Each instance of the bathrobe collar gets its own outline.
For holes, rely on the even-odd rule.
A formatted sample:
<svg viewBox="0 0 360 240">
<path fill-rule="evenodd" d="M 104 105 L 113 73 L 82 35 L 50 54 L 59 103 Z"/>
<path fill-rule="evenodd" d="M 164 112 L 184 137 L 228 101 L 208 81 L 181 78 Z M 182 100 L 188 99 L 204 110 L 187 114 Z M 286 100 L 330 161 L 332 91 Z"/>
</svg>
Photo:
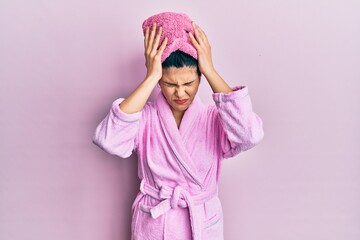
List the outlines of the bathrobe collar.
<svg viewBox="0 0 360 240">
<path fill-rule="evenodd" d="M 194 182 L 202 188 L 204 187 L 198 176 L 193 159 L 191 159 L 190 155 L 186 148 L 186 143 L 188 138 L 191 137 L 191 133 L 195 124 L 195 122 L 201 115 L 204 105 L 198 95 L 195 96 L 192 102 L 184 113 L 179 129 L 178 128 L 174 117 L 170 107 L 165 97 L 161 91 L 160 91 L 156 99 L 156 105 L 161 127 L 168 142 L 170 147 L 174 153 L 176 159 L 186 171 Z"/>
</svg>

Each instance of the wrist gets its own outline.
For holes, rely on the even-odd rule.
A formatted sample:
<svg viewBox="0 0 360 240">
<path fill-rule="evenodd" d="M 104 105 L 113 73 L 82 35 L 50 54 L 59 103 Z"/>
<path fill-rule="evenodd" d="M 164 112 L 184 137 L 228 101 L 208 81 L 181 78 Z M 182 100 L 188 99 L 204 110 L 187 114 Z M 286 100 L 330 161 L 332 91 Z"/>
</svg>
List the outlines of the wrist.
<svg viewBox="0 0 360 240">
<path fill-rule="evenodd" d="M 203 73 L 206 79 L 213 79 L 218 76 L 219 76 L 219 75 L 215 69 L 210 69 L 212 70 L 207 71 L 209 72 Z"/>
<path fill-rule="evenodd" d="M 152 75 L 147 75 L 144 80 L 144 82 L 149 82 L 155 84 L 157 84 L 159 82 L 160 78 L 158 77 L 156 77 Z"/>
</svg>

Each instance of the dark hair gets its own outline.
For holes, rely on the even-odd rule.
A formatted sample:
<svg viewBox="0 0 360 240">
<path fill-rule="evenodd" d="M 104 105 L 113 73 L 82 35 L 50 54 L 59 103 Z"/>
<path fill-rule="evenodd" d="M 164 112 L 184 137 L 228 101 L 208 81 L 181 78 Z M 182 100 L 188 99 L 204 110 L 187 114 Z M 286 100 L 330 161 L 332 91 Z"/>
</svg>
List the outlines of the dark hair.
<svg viewBox="0 0 360 240">
<path fill-rule="evenodd" d="M 201 78 L 201 73 L 198 65 L 198 61 L 193 57 L 186 53 L 180 50 L 176 50 L 169 55 L 162 64 L 162 68 L 164 69 L 172 67 L 181 68 L 186 66 L 191 67 L 196 67 L 197 69 L 197 73 L 199 77 L 199 81 Z"/>
</svg>

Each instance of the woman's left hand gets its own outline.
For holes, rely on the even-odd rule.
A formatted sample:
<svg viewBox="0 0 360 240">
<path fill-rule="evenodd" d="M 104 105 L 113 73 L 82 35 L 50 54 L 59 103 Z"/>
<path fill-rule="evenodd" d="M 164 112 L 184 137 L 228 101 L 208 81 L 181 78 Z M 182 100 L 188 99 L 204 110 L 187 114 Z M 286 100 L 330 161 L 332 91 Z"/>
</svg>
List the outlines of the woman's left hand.
<svg viewBox="0 0 360 240">
<path fill-rule="evenodd" d="M 212 58 L 211 47 L 206 35 L 202 29 L 197 25 L 193 22 L 192 21 L 192 25 L 195 33 L 195 37 L 190 31 L 189 33 L 190 39 L 192 43 L 197 50 L 198 57 L 198 61 L 200 72 L 205 75 L 205 77 L 215 72 L 215 69 L 213 65 Z"/>
</svg>

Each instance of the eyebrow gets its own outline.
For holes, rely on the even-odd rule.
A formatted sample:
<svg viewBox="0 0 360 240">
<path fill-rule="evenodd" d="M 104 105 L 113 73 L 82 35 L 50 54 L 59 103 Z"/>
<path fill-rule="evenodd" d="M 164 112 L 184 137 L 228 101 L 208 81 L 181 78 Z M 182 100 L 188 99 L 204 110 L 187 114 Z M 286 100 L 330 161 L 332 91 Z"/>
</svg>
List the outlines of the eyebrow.
<svg viewBox="0 0 360 240">
<path fill-rule="evenodd" d="M 169 82 L 162 80 L 160 80 L 167 84 L 178 86 L 178 84 Z M 184 83 L 184 85 L 192 83 L 197 80 L 194 80 Z"/>
</svg>

